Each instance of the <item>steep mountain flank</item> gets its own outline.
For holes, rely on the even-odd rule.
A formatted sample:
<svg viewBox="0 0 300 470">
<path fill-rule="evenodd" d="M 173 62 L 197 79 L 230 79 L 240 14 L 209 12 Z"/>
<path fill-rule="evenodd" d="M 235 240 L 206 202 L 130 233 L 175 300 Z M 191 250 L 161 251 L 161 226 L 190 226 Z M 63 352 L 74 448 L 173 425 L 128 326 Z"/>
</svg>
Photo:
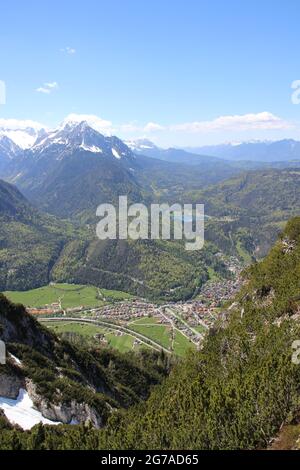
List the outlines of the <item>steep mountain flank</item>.
<svg viewBox="0 0 300 470">
<path fill-rule="evenodd" d="M 40 412 L 42 416 L 54 422 L 71 423 L 81 423 L 90 422 L 96 427 L 103 426 L 113 409 L 130 406 L 147 397 L 151 386 L 159 382 L 166 371 L 163 366 L 158 365 L 159 354 L 143 352 L 137 357 L 123 356 L 110 350 L 100 349 L 91 351 L 77 347 L 59 339 L 52 333 L 43 327 L 20 306 L 11 304 L 4 296 L 0 296 L 0 339 L 5 342 L 7 349 L 7 364 L 0 366 L 0 396 L 16 400 L 21 390 L 25 390 L 34 404 L 34 408 Z"/>
<path fill-rule="evenodd" d="M 74 231 L 70 224 L 56 220 L 55 218 L 38 212 L 14 186 L 0 180 L 0 290 L 15 289 L 24 290 L 49 283 L 49 274 L 65 243 L 71 238 Z"/>
<path fill-rule="evenodd" d="M 250 449 L 268 447 L 280 428 L 298 422 L 300 392 L 299 388 L 300 368 L 295 358 L 294 341 L 300 338 L 299 314 L 300 308 L 300 217 L 289 222 L 285 230 L 265 260 L 250 267 L 245 273 L 245 285 L 233 303 L 220 314 L 219 322 L 208 337 L 201 351 L 193 353 L 177 366 L 163 384 L 153 390 L 149 399 L 124 413 L 116 412 L 103 430 L 86 432 L 83 442 L 74 428 L 45 428 L 39 444 L 44 448 L 63 448 L 68 444 L 71 448 L 116 449 Z M 32 447 L 31 438 L 19 433 L 18 445 L 28 448 Z M 1 440 L 11 446 L 11 431 L 7 430 Z"/>
</svg>

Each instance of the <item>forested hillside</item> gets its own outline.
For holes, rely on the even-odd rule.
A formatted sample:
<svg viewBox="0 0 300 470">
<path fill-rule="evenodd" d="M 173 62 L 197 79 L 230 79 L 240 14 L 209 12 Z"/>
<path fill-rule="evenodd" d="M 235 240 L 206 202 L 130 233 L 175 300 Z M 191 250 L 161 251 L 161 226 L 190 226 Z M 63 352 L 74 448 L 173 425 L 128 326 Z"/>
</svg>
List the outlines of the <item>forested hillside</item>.
<svg viewBox="0 0 300 470">
<path fill-rule="evenodd" d="M 177 366 L 163 384 L 155 388 L 148 400 L 123 412 L 117 412 L 111 417 L 103 431 L 86 430 L 82 440 L 82 429 L 61 427 L 39 429 L 39 438 L 34 448 L 68 448 L 131 449 L 250 449 L 267 447 L 272 437 L 276 436 L 282 424 L 292 422 L 297 419 L 300 403 L 299 387 L 300 367 L 292 362 L 292 342 L 300 338 L 299 316 L 300 304 L 300 218 L 294 218 L 288 224 L 286 229 L 265 260 L 250 267 L 245 273 L 245 285 L 230 308 L 223 310 L 218 323 L 208 337 L 201 351 L 192 354 Z M 11 447 L 15 445 L 25 448 L 32 447 L 33 438 L 37 433 L 36 429 L 29 433 L 18 433 L 7 430 L 1 433 L 2 446 Z"/>
<path fill-rule="evenodd" d="M 210 216 L 206 224 L 206 239 L 212 241 L 222 250 L 244 256 L 246 254 L 258 259 L 265 256 L 275 241 L 278 235 L 290 218 L 298 215 L 300 208 L 300 171 L 296 168 L 289 169 L 269 169 L 246 172 L 205 189 L 197 191 L 189 191 L 183 195 L 184 201 L 192 201 L 205 204 L 205 212 Z"/>
<path fill-rule="evenodd" d="M 25 390 L 42 416 L 54 422 L 71 423 L 89 423 L 98 428 L 104 425 L 112 411 L 121 407 L 126 408 L 135 404 L 149 395 L 152 385 L 159 383 L 168 371 L 170 360 L 161 354 L 149 351 L 142 351 L 135 355 L 131 354 L 121 355 L 111 349 L 95 348 L 91 350 L 68 342 L 57 337 L 27 313 L 22 305 L 14 305 L 1 295 L 0 300 L 0 339 L 6 342 L 7 354 L 7 361 L 5 365 L 0 365 L 0 396 L 16 400 L 21 389 Z"/>
<path fill-rule="evenodd" d="M 18 190 L 13 186 L 0 180 L 0 289 L 24 290 L 49 283 L 50 271 L 64 246 L 75 234 L 75 230 L 69 223 L 60 221 L 51 216 L 40 213 L 32 206 L 28 202 Z"/>
<path fill-rule="evenodd" d="M 182 243 L 145 240 L 131 241 L 107 240 L 102 242 L 96 238 L 96 226 L 78 225 L 43 213 L 34 208 L 14 186 L 0 180 L 0 287 L 1 291 L 12 290 L 26 290 L 43 286 L 52 281 L 81 283 L 126 291 L 150 298 L 175 300 L 189 298 L 194 295 L 208 278 L 208 266 L 212 266 L 220 272 L 224 271 L 222 261 L 214 258 L 216 247 L 209 245 L 205 251 L 193 255 L 185 250 Z"/>
</svg>

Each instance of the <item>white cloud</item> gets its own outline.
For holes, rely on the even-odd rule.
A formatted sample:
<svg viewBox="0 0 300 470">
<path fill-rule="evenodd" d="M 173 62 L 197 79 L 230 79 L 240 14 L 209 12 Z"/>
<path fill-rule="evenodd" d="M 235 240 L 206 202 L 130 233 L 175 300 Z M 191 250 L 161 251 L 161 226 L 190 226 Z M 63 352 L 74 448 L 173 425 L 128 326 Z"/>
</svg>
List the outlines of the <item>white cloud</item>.
<svg viewBox="0 0 300 470">
<path fill-rule="evenodd" d="M 150 122 L 143 128 L 144 132 L 152 132 L 163 131 L 165 128 L 159 124 L 157 123 Z"/>
<path fill-rule="evenodd" d="M 63 124 L 65 124 L 69 122 L 77 122 L 79 123 L 84 121 L 88 123 L 90 127 L 101 133 L 106 135 L 110 135 L 117 131 L 113 127 L 113 125 L 111 121 L 105 120 L 95 115 L 83 114 L 70 114 L 65 119 Z"/>
<path fill-rule="evenodd" d="M 36 89 L 36 91 L 40 93 L 49 94 L 54 90 L 58 88 L 58 83 L 54 81 L 55 82 L 50 82 L 44 83 L 44 85 L 43 86 Z"/>
<path fill-rule="evenodd" d="M 140 126 L 136 123 L 123 124 L 117 127 L 117 131 L 127 133 L 134 133 L 140 135 L 146 136 L 150 134 L 161 133 L 176 133 L 187 134 L 191 133 L 196 134 L 221 131 L 231 131 L 235 132 L 246 131 L 283 130 L 293 129 L 293 124 L 288 122 L 281 118 L 269 112 L 262 112 L 260 113 L 252 113 L 241 115 L 231 115 L 221 116 L 209 121 L 197 121 L 164 126 L 158 123 L 152 122 L 147 123 L 145 126 Z"/>
<path fill-rule="evenodd" d="M 44 87 L 40 87 L 36 89 L 37 92 L 46 94 L 50 94 L 51 90 L 50 92 L 50 89 Z"/>
<path fill-rule="evenodd" d="M 225 130 L 239 131 L 256 130 L 281 130 L 293 128 L 292 124 L 269 112 L 262 112 L 257 114 L 251 113 L 243 115 L 222 116 L 210 121 L 199 121 L 169 126 L 171 131 L 180 132 L 200 133 L 205 132 Z"/>
<path fill-rule="evenodd" d="M 65 48 L 60 49 L 61 52 L 64 53 L 71 55 L 74 55 L 76 53 L 76 49 L 68 46 Z"/>
<path fill-rule="evenodd" d="M 24 149 L 30 148 L 34 143 L 38 135 L 39 130 L 47 127 L 37 122 L 30 120 L 4 119 L 0 119 L 0 135 L 5 135 L 18 145 L 20 147 Z"/>
<path fill-rule="evenodd" d="M 50 89 L 54 89 L 58 88 L 58 83 L 56 82 L 48 82 L 50 83 L 45 83 L 45 86 L 49 88 Z"/>
<path fill-rule="evenodd" d="M 31 120 L 6 119 L 0 119 L 0 127 L 1 129 L 14 130 L 23 130 L 29 128 L 36 129 L 34 130 L 39 130 L 47 127 L 38 122 Z"/>
<path fill-rule="evenodd" d="M 135 122 L 131 122 L 131 123 L 122 124 L 117 127 L 117 130 L 121 132 L 128 133 L 137 133 L 145 135 L 143 134 L 153 133 L 165 130 L 168 129 L 157 123 L 151 122 L 147 123 L 145 126 L 139 125 Z"/>
<path fill-rule="evenodd" d="M 63 122 L 64 125 L 69 122 L 79 123 L 85 121 L 94 129 L 104 135 L 116 135 L 125 140 L 144 138 L 152 140 L 158 145 L 166 146 L 199 145 L 199 141 L 209 143 L 223 142 L 225 140 L 237 140 L 242 141 L 246 139 L 270 139 L 275 140 L 279 134 L 281 138 L 292 137 L 296 138 L 300 128 L 297 123 L 289 122 L 269 112 L 263 112 L 259 113 L 252 113 L 241 115 L 231 115 L 221 116 L 211 120 L 190 122 L 173 125 L 172 124 L 164 125 L 151 121 L 146 124 L 140 124 L 135 121 L 124 123 L 115 124 L 96 115 L 90 114 L 70 114 Z M 20 136 L 15 133 L 27 129 L 28 127 L 37 130 L 48 127 L 33 120 L 0 119 L 0 129 L 6 129 L 15 140 Z M 57 82 L 49 82 L 44 84 L 43 88 L 50 91 L 55 90 L 58 86 Z"/>
</svg>

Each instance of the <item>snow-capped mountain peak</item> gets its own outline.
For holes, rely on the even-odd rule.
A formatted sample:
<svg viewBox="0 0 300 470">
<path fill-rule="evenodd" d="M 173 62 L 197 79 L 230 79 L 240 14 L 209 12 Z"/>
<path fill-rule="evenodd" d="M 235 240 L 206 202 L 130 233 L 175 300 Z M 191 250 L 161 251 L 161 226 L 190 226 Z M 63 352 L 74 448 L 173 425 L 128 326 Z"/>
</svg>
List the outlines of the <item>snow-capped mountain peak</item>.
<svg viewBox="0 0 300 470">
<path fill-rule="evenodd" d="M 22 149 L 17 145 L 9 138 L 5 135 L 0 135 L 0 153 L 1 155 L 5 155 L 6 158 L 11 159 L 12 159 L 21 153 Z"/>
<path fill-rule="evenodd" d="M 79 122 L 68 120 L 62 123 L 58 128 L 43 135 L 37 140 L 31 151 L 39 159 L 45 152 L 53 154 L 57 160 L 61 160 L 72 153 L 77 150 L 101 155 L 105 154 L 114 158 L 120 160 L 124 157 L 134 158 L 132 152 L 121 140 L 116 137 L 105 136 L 94 129 L 85 121 Z"/>
<path fill-rule="evenodd" d="M 0 136 L 6 136 L 11 140 L 19 147 L 24 150 L 32 147 L 36 141 L 45 131 L 44 129 L 25 128 L 15 129 L 4 128 L 0 128 Z"/>
</svg>

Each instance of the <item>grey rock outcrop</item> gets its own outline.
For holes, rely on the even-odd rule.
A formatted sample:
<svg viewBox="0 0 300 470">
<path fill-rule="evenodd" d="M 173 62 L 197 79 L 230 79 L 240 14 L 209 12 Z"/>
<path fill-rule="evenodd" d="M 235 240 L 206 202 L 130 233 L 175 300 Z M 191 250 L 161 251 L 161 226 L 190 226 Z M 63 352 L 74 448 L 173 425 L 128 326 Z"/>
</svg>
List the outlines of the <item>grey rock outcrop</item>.
<svg viewBox="0 0 300 470">
<path fill-rule="evenodd" d="M 22 378 L 12 375 L 5 374 L 1 374 L 0 377 L 0 396 L 7 398 L 14 399 L 18 398 L 20 388 L 24 388 L 24 381 Z"/>
<path fill-rule="evenodd" d="M 35 384 L 30 380 L 26 380 L 26 389 L 36 408 L 46 418 L 52 421 L 59 422 L 64 424 L 91 423 L 94 427 L 99 428 L 103 426 L 103 419 L 95 409 L 86 403 L 79 403 L 73 400 L 69 403 L 53 403 L 39 395 L 36 390 Z"/>
</svg>

